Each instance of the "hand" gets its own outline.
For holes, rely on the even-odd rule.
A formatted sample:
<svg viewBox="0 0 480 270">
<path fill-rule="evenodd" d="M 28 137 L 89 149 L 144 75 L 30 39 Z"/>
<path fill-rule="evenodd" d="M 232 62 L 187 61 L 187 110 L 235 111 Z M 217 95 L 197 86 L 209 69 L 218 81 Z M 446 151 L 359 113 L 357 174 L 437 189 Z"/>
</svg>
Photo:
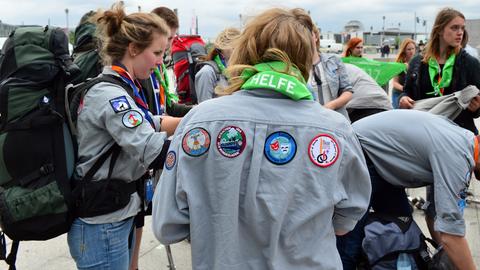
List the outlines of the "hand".
<svg viewBox="0 0 480 270">
<path fill-rule="evenodd" d="M 161 129 L 161 131 L 166 131 L 168 136 L 173 135 L 174 132 L 182 118 L 176 117 L 166 116 L 162 116 Z"/>
<path fill-rule="evenodd" d="M 414 107 L 415 101 L 409 97 L 408 96 L 404 96 L 400 99 L 399 103 L 399 107 L 402 109 L 410 109 Z"/>
<path fill-rule="evenodd" d="M 467 109 L 472 112 L 476 112 L 480 107 L 480 95 L 479 97 L 478 95 L 474 97 L 470 102 L 469 107 L 468 105 Z"/>
</svg>

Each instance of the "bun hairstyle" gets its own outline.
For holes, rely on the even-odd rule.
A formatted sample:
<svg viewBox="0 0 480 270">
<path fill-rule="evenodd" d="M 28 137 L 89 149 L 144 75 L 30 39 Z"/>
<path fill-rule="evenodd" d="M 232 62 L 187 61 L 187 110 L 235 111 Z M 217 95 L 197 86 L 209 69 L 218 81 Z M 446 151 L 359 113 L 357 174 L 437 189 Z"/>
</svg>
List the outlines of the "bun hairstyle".
<svg viewBox="0 0 480 270">
<path fill-rule="evenodd" d="M 305 80 L 307 80 L 312 66 L 312 59 L 315 48 L 315 44 L 312 37 L 312 32 L 314 24 L 311 18 L 305 10 L 297 8 L 291 9 L 272 8 L 263 12 L 249 21 L 240 36 L 234 40 L 233 45 L 234 49 L 230 58 L 227 73 L 231 75 L 230 84 L 226 89 L 219 89 L 218 94 L 230 94 L 239 89 L 244 82 L 240 75 L 244 69 L 249 68 L 259 63 L 273 61 L 282 61 L 287 65 L 287 69 L 283 72 L 294 75 L 295 73 L 290 72 L 292 66 L 298 68 Z"/>
<path fill-rule="evenodd" d="M 124 10 L 124 6 L 122 1 L 114 4 L 111 9 L 103 12 L 98 12 L 96 20 L 98 25 L 97 32 L 97 37 L 101 38 L 102 48 L 100 54 L 105 65 L 109 65 L 116 61 L 120 61 L 124 56 L 130 43 L 132 43 L 140 53 L 151 44 L 154 38 L 154 33 L 164 36 L 169 36 L 169 28 L 163 19 L 154 14 L 148 13 L 134 13 L 127 15 Z"/>
</svg>

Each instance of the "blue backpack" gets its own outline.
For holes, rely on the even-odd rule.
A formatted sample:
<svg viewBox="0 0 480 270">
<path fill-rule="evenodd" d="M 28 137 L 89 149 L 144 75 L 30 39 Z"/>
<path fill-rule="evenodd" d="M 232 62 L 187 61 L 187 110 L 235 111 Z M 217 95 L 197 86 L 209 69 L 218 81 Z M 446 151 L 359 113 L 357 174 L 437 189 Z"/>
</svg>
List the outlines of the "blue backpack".
<svg viewBox="0 0 480 270">
<path fill-rule="evenodd" d="M 427 270 L 432 260 L 430 251 L 426 242 L 430 242 L 433 247 L 437 249 L 438 245 L 433 240 L 426 238 L 412 217 L 397 217 L 374 213 L 370 213 L 366 225 L 364 229 L 365 233 L 365 237 L 362 243 L 363 250 L 367 258 L 370 269 L 375 270 L 390 270 L 397 269 L 397 262 L 399 255 L 403 253 L 408 257 L 402 256 L 403 259 L 408 258 L 411 266 L 411 270 Z"/>
</svg>

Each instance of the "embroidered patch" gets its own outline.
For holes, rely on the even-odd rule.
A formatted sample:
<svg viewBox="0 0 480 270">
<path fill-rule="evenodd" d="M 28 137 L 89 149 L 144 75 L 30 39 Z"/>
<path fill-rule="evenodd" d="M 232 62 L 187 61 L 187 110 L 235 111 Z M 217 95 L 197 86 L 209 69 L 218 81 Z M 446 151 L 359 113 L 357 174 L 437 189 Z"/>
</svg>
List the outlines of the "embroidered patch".
<svg viewBox="0 0 480 270">
<path fill-rule="evenodd" d="M 193 128 L 184 135 L 182 142 L 182 148 L 186 154 L 195 157 L 201 156 L 208 151 L 210 146 L 211 140 L 210 135 L 205 129 L 201 128 Z"/>
<path fill-rule="evenodd" d="M 466 199 L 468 195 L 467 194 L 468 188 L 466 188 L 459 193 L 459 198 L 460 198 L 457 202 L 458 207 L 461 213 L 463 214 L 466 207 Z"/>
<path fill-rule="evenodd" d="M 246 139 L 245 134 L 241 128 L 233 126 L 227 126 L 220 131 L 217 137 L 216 145 L 219 152 L 224 156 L 229 158 L 233 158 L 238 156 L 242 153 L 245 148 L 246 144 Z"/>
<path fill-rule="evenodd" d="M 171 170 L 174 166 L 176 162 L 176 153 L 173 151 L 169 151 L 166 157 L 165 163 L 165 167 L 167 170 Z"/>
<path fill-rule="evenodd" d="M 291 161 L 294 157 L 296 153 L 296 147 L 297 149 L 296 143 L 293 137 L 289 134 L 285 132 L 279 131 L 280 132 L 275 132 L 269 135 L 266 139 L 264 149 L 264 153 L 267 159 L 274 164 L 278 165 L 282 165 L 286 164 Z"/>
<path fill-rule="evenodd" d="M 131 107 L 126 97 L 125 96 L 122 96 L 112 99 L 109 101 L 115 113 L 119 113 L 131 109 Z"/>
<path fill-rule="evenodd" d="M 143 117 L 140 112 L 134 110 L 130 110 L 123 115 L 122 121 L 125 127 L 130 128 L 134 128 L 140 125 L 143 121 Z"/>
<path fill-rule="evenodd" d="M 319 134 L 311 141 L 308 149 L 309 153 L 310 160 L 316 165 L 320 167 L 326 167 L 330 166 L 335 163 L 339 156 L 340 150 L 336 141 L 333 137 L 327 134 Z"/>
</svg>

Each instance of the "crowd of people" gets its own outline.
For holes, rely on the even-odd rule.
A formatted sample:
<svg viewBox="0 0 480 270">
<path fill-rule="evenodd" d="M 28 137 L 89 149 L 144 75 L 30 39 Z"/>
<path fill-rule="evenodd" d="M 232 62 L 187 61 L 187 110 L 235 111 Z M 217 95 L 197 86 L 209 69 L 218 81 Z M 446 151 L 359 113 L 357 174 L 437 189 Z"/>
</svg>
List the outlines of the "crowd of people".
<svg viewBox="0 0 480 270">
<path fill-rule="evenodd" d="M 94 85 L 84 96 L 78 114 L 78 146 L 79 162 L 76 166 L 76 181 L 89 176 L 93 181 L 123 181 L 127 190 L 122 206 L 99 201 L 95 205 L 109 204 L 105 209 L 76 218 L 68 234 L 68 247 L 78 269 L 137 269 L 144 216 L 152 213 L 153 233 L 162 244 L 168 245 L 190 239 L 193 269 L 356 269 L 360 259 L 363 228 L 370 211 L 412 217 L 412 210 L 404 188 L 428 186 L 427 220 L 432 238 L 441 243 L 457 269 L 476 269 L 465 235 L 465 223 L 461 201 L 474 174 L 480 173 L 477 130 L 472 120 L 480 115 L 480 96 L 474 97 L 463 111 L 451 121 L 427 112 L 393 108 L 413 109 L 417 100 L 442 97 L 462 90 L 470 85 L 480 88 L 480 62 L 463 50 L 468 40 L 464 14 L 447 7 L 438 13 L 425 49 L 417 52 L 415 41 L 406 38 L 401 44 L 396 62 L 406 65 L 406 71 L 393 77 L 393 100 L 369 74 L 359 66 L 343 62 L 339 56 L 319 52 L 320 34 L 309 13 L 302 9 L 271 8 L 251 18 L 243 29 L 227 28 L 219 34 L 195 77 L 195 89 L 199 104 L 191 105 L 177 104 L 169 91 L 170 85 L 163 60 L 179 27 L 178 19 L 173 11 L 165 7 L 156 8 L 151 12 L 126 14 L 122 3 L 116 3 L 110 10 L 98 12 L 88 19 L 96 25 L 103 65 L 102 75 L 118 78 L 118 83 L 104 82 Z M 363 57 L 363 39 L 351 38 L 346 45 L 343 57 Z M 108 156 L 107 161 L 92 176 L 90 170 L 100 156 Z M 145 184 L 153 180 L 154 194 L 150 199 Z"/>
</svg>

